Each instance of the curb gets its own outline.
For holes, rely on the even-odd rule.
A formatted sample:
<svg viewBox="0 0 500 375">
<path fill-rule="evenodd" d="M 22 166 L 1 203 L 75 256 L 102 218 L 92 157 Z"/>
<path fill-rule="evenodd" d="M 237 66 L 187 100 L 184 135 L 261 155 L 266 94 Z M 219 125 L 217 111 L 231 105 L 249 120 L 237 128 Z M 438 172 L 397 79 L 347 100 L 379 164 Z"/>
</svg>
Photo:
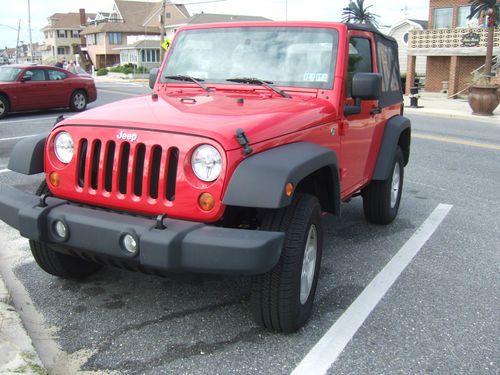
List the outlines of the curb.
<svg viewBox="0 0 500 375">
<path fill-rule="evenodd" d="M 24 327 L 17 311 L 12 305 L 11 298 L 2 278 L 0 276 L 0 374 L 26 374 L 43 375 L 48 374 L 33 346 L 33 344 Z"/>
<path fill-rule="evenodd" d="M 480 116 L 476 116 L 471 114 L 452 112 L 447 112 L 444 110 L 437 109 L 435 110 L 431 109 L 419 108 L 409 108 L 405 107 L 404 110 L 405 113 L 420 115 L 425 115 L 437 117 L 456 119 L 469 120 L 476 122 L 480 122 L 492 124 L 499 126 L 500 122 L 500 116 L 496 115 L 487 117 Z"/>
</svg>

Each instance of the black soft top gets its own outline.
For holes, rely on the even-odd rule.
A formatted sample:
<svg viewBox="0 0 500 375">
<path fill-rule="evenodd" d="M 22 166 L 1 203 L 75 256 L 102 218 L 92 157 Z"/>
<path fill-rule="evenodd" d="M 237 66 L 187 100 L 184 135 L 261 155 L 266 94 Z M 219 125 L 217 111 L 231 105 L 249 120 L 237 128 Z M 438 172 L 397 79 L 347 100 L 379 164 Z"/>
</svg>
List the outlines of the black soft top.
<svg viewBox="0 0 500 375">
<path fill-rule="evenodd" d="M 349 30 L 357 30 L 371 32 L 377 34 L 377 35 L 382 37 L 385 39 L 394 43 L 397 43 L 395 39 L 392 37 L 384 34 L 379 30 L 372 25 L 370 24 L 362 24 L 348 23 L 346 24 Z"/>
</svg>

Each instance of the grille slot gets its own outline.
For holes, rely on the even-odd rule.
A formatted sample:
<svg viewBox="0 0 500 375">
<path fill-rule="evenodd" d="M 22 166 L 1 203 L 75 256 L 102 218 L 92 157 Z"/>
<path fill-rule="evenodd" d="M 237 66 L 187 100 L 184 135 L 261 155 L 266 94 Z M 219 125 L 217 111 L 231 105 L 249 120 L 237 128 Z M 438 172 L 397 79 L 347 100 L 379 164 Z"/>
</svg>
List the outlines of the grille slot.
<svg viewBox="0 0 500 375">
<path fill-rule="evenodd" d="M 100 159 L 101 149 L 101 141 L 97 140 L 94 142 L 92 154 L 91 175 L 91 187 L 96 190 L 98 186 L 99 163 Z"/>
<path fill-rule="evenodd" d="M 142 187 L 143 189 L 142 182 L 143 178 L 144 168 L 145 155 L 146 149 L 144 144 L 139 144 L 135 150 L 134 179 L 134 193 L 137 197 L 142 195 Z"/>
<path fill-rule="evenodd" d="M 130 153 L 130 145 L 127 143 L 123 143 L 120 157 L 119 178 L 119 192 L 123 194 L 127 194 L 127 180 L 128 164 Z"/>
<path fill-rule="evenodd" d="M 84 187 L 85 169 L 87 149 L 88 145 L 88 141 L 86 139 L 82 139 L 80 146 L 78 158 L 78 186 L 80 187 Z"/>
<path fill-rule="evenodd" d="M 168 153 L 168 167 L 166 173 L 166 182 L 167 180 L 166 189 L 166 199 L 169 201 L 175 201 L 176 179 L 177 171 L 179 156 L 179 150 L 175 147 L 171 147 Z"/>
<path fill-rule="evenodd" d="M 150 171 L 149 192 L 151 198 L 156 199 L 158 198 L 158 191 L 160 171 L 161 164 L 162 150 L 161 146 L 154 146 L 152 150 L 151 156 Z"/>
<path fill-rule="evenodd" d="M 111 192 L 112 191 L 112 187 L 113 167 L 115 154 L 116 146 L 115 142 L 112 141 L 107 144 L 106 157 L 105 155 L 106 160 L 105 164 L 104 187 L 107 192 Z"/>
</svg>

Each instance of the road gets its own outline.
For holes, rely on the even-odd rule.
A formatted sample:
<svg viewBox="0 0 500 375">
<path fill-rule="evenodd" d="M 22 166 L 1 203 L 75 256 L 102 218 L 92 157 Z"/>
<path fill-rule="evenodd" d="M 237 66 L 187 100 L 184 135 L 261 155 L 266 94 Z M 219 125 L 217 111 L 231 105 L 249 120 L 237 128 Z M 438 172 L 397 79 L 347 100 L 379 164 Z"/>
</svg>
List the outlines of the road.
<svg viewBox="0 0 500 375">
<path fill-rule="evenodd" d="M 342 206 L 342 218 L 325 216 L 326 239 L 314 313 L 309 323 L 295 334 L 275 334 L 257 327 L 251 320 L 249 309 L 250 279 L 242 277 L 222 277 L 187 274 L 161 278 L 107 268 L 84 282 L 61 280 L 44 273 L 33 261 L 26 241 L 4 223 L 0 224 L 0 269 L 43 362 L 54 373 L 66 373 L 189 374 L 286 374 L 292 372 L 325 334 L 353 304 L 374 278 L 386 272 L 386 265 L 422 232 L 421 226 L 439 204 L 453 206 L 406 267 L 399 270 L 394 283 L 375 305 L 335 360 L 326 355 L 328 374 L 430 373 L 447 374 L 499 374 L 499 346 L 500 227 L 500 198 L 500 125 L 408 114 L 412 121 L 413 133 L 410 163 L 405 170 L 403 199 L 398 218 L 389 226 L 370 225 L 364 219 L 360 197 Z M 0 122 L 0 186 L 13 186 L 33 192 L 42 176 L 25 177 L 6 170 L 9 154 L 19 137 L 49 131 L 60 111 L 9 116 Z M 99 84 L 99 99 L 88 108 L 150 91 L 138 85 Z"/>
</svg>

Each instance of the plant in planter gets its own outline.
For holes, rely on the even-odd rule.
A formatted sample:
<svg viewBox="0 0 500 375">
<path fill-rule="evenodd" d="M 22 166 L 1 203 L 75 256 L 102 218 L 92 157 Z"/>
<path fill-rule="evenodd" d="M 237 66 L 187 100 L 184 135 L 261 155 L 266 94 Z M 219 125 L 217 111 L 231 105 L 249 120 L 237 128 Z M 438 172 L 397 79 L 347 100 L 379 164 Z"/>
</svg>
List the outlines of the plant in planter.
<svg viewBox="0 0 500 375">
<path fill-rule="evenodd" d="M 482 13 L 487 19 L 488 30 L 486 51 L 486 55 L 483 74 L 477 74 L 473 77 L 473 81 L 469 91 L 468 101 L 473 110 L 473 114 L 478 115 L 492 115 L 499 103 L 498 91 L 499 87 L 491 77 L 494 36 L 494 31 L 500 14 L 499 5 L 496 0 L 468 0 L 471 5 L 471 10 L 468 19 L 470 20 Z"/>
</svg>

